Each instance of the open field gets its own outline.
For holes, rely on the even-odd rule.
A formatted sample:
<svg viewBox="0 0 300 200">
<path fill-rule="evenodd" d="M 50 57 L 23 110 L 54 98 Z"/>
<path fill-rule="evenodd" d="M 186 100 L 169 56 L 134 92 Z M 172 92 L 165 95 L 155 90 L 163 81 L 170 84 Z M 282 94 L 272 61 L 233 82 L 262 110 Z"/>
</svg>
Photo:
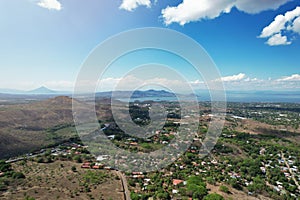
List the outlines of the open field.
<svg viewBox="0 0 300 200">
<path fill-rule="evenodd" d="M 81 169 L 80 164 L 69 161 L 56 161 L 48 164 L 32 162 L 28 161 L 29 162 L 18 162 L 13 164 L 13 169 L 22 172 L 26 178 L 15 184 L 10 186 L 7 191 L 1 194 L 0 198 L 9 200 L 12 199 L 23 199 L 27 196 L 39 199 L 51 200 L 58 199 L 102 199 L 107 200 L 111 199 L 124 200 L 123 189 L 119 178 L 115 171 Z M 75 166 L 76 170 L 73 170 Z"/>
</svg>

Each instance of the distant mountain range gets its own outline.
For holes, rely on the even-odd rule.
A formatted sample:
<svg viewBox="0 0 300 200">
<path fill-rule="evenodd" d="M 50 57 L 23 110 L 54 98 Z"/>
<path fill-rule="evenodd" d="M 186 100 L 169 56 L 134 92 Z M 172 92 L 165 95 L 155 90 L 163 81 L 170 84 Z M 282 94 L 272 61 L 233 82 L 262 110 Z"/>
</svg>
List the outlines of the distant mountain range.
<svg viewBox="0 0 300 200">
<path fill-rule="evenodd" d="M 32 90 L 27 91 L 23 90 L 11 89 L 4 89 L 0 88 L 0 93 L 5 94 L 55 94 L 59 95 L 64 94 L 72 94 L 72 91 L 65 91 L 53 90 L 43 86 L 40 87 Z M 225 92 L 228 95 L 284 95 L 299 95 L 300 91 L 284 91 L 262 90 L 247 90 L 237 91 L 229 90 Z M 175 95 L 174 93 L 164 90 L 155 90 L 152 89 L 144 91 L 140 90 L 134 91 L 131 98 L 155 97 L 159 96 L 168 97 L 174 97 Z M 126 97 L 130 94 L 133 93 L 130 91 L 114 91 L 114 96 L 121 97 Z M 112 91 L 106 91 L 104 92 L 96 92 L 96 96 L 101 97 L 109 97 L 112 95 Z M 198 95 L 202 95 L 206 96 L 210 94 L 208 90 L 195 90 L 196 94 Z"/>
<path fill-rule="evenodd" d="M 70 94 L 73 92 L 67 91 L 60 91 L 52 90 L 46 87 L 42 86 L 33 90 L 26 91 L 22 90 L 8 89 L 0 89 L 0 93 L 7 94 L 14 94 L 31 95 L 46 95 L 63 94 Z"/>
<path fill-rule="evenodd" d="M 264 91 L 258 91 L 250 90 L 248 91 L 226 91 L 227 101 L 240 102 L 295 102 L 300 103 L 300 91 L 270 91 L 272 90 Z M 60 91 L 52 90 L 43 86 L 34 90 L 26 91 L 6 89 L 0 89 L 0 98 L 25 98 L 32 97 L 40 99 L 44 99 L 48 97 L 62 96 L 67 96 L 72 97 L 72 91 Z M 175 94 L 171 92 L 164 90 L 155 90 L 150 90 L 144 91 L 138 90 L 133 92 L 129 91 L 113 91 L 114 98 L 120 99 L 129 97 L 129 95 L 131 99 L 146 99 L 155 100 L 161 98 L 163 98 L 176 101 L 176 95 L 178 95 L 187 99 L 192 95 L 184 94 Z M 195 90 L 196 94 L 200 102 L 201 101 L 210 101 L 210 94 L 208 90 Z M 112 91 L 108 91 L 106 92 L 98 92 L 94 95 L 98 98 L 112 98 Z"/>
<path fill-rule="evenodd" d="M 111 92 L 113 91 L 102 92 L 98 92 L 94 95 L 97 97 L 102 97 L 107 98 L 112 96 L 112 92 L 114 95 L 114 97 L 119 98 L 123 98 L 128 97 L 131 93 L 131 98 L 135 98 L 156 97 L 173 97 L 177 96 L 173 93 L 163 90 L 154 90 L 140 91 L 138 90 L 133 92 L 129 91 L 117 91 Z M 9 89 L 0 89 L 0 93 L 10 95 L 50 95 L 54 96 L 65 95 L 69 96 L 72 95 L 72 91 L 60 91 L 52 90 L 46 87 L 43 86 L 36 89 L 28 91 L 17 90 Z"/>
<path fill-rule="evenodd" d="M 117 91 L 111 92 L 113 91 L 105 92 L 100 92 L 96 93 L 96 97 L 112 97 L 112 93 L 115 98 L 128 98 L 129 96 L 132 98 L 139 98 L 158 97 L 174 97 L 175 99 L 176 95 L 175 94 L 164 90 L 152 90 L 142 91 L 138 90 L 133 92 L 129 91 Z"/>
</svg>

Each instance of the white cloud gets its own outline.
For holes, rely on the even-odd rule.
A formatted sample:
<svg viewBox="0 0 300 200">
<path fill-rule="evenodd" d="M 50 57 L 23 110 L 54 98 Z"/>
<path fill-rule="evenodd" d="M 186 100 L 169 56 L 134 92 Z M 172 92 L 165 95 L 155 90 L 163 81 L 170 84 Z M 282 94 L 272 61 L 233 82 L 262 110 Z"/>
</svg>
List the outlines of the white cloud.
<svg viewBox="0 0 300 200">
<path fill-rule="evenodd" d="M 222 0 L 184 0 L 176 6 L 168 6 L 164 9 L 161 12 L 165 24 L 168 25 L 175 23 L 182 25 L 195 21 L 199 21 L 205 19 L 214 19 L 224 13 L 230 13 L 234 7 L 241 11 L 252 14 L 258 13 L 267 10 L 274 10 L 293 0 Z M 300 6 L 295 9 L 287 12 L 283 15 L 281 14 L 275 17 L 273 22 L 263 29 L 259 37 L 262 38 L 268 38 L 267 44 L 271 46 L 288 45 L 292 43 L 287 32 L 292 32 L 300 34 Z M 123 0 L 120 9 L 132 11 L 139 6 L 144 6 L 151 7 L 151 0 Z"/>
<path fill-rule="evenodd" d="M 266 10 L 272 9 L 276 9 L 280 6 L 291 0 L 263 0 L 265 1 L 257 0 L 213 0 L 215 1 L 209 0 L 183 0 L 182 4 L 172 7 L 168 7 L 162 10 L 162 15 L 166 24 L 168 25 L 172 23 L 178 23 L 183 25 L 192 21 L 198 21 L 204 19 L 211 19 L 215 18 L 219 16 L 223 13 L 229 13 L 233 7 L 235 7 L 240 10 L 249 13 L 257 13 Z"/>
<path fill-rule="evenodd" d="M 298 74 L 292 74 L 294 75 L 283 77 L 282 78 L 275 80 L 278 81 L 300 81 L 300 75 Z"/>
<path fill-rule="evenodd" d="M 229 76 L 223 77 L 222 76 L 221 81 L 226 82 L 236 81 L 240 81 L 246 78 L 246 75 L 243 73 L 238 73 L 240 74 Z"/>
<path fill-rule="evenodd" d="M 284 15 L 281 14 L 275 17 L 275 19 L 267 26 L 263 29 L 261 33 L 260 38 L 268 38 L 267 44 L 271 46 L 282 45 L 287 45 L 291 44 L 291 42 L 287 34 L 289 32 L 295 32 L 300 34 L 300 7 L 296 7 L 295 9 L 291 11 L 287 11 Z"/>
<path fill-rule="evenodd" d="M 243 79 L 243 81 L 248 82 L 255 82 L 262 81 L 257 78 L 251 78 L 247 77 L 246 79 Z"/>
<path fill-rule="evenodd" d="M 196 85 L 204 84 L 204 81 L 198 80 L 194 80 L 196 81 L 191 81 L 190 84 L 193 85 L 198 86 Z"/>
<path fill-rule="evenodd" d="M 224 86 L 227 90 L 280 90 L 284 89 L 289 90 L 299 90 L 300 88 L 300 74 L 294 74 L 289 76 L 285 76 L 275 79 L 270 78 L 266 79 L 253 78 L 249 77 L 242 73 L 239 74 L 230 76 L 223 77 L 221 78 L 223 82 Z M 221 80 L 216 80 L 219 81 Z"/>
<path fill-rule="evenodd" d="M 291 11 L 287 11 L 285 15 L 286 20 L 287 22 L 293 20 L 297 17 L 300 16 L 300 8 L 299 6 L 297 7 L 293 10 Z"/>
<path fill-rule="evenodd" d="M 262 11 L 267 10 L 273 9 L 274 10 L 278 8 L 282 5 L 292 0 L 237 0 L 235 4 L 235 6 L 240 10 L 249 13 L 258 13 Z"/>
<path fill-rule="evenodd" d="M 62 7 L 61 3 L 57 0 L 42 0 L 38 2 L 37 5 L 44 8 L 51 10 L 58 10 L 58 11 L 62 9 Z"/>
<path fill-rule="evenodd" d="M 267 44 L 271 46 L 287 45 L 288 45 L 292 44 L 290 43 L 292 42 L 288 41 L 287 36 L 282 36 L 281 33 L 277 33 L 279 34 L 276 34 L 272 36 L 268 39 Z"/>
<path fill-rule="evenodd" d="M 300 16 L 296 18 L 293 23 L 290 27 L 290 29 L 299 34 L 300 34 Z"/>
<path fill-rule="evenodd" d="M 123 0 L 123 1 L 119 8 L 122 9 L 129 11 L 133 11 L 135 9 L 139 6 L 143 6 L 150 7 L 151 5 L 151 1 L 149 0 Z"/>
<path fill-rule="evenodd" d="M 184 0 L 182 3 L 175 7 L 168 7 L 162 10 L 162 15 L 164 19 L 164 20 L 167 25 L 172 23 L 175 22 L 180 23 L 178 24 L 183 25 L 192 21 L 196 21 L 202 19 L 210 19 L 218 17 L 221 13 L 229 13 L 233 5 L 234 0 L 213 0 L 215 1 L 209 0 Z"/>
<path fill-rule="evenodd" d="M 277 16 L 276 16 L 273 22 L 268 26 L 264 28 L 260 36 L 261 37 L 263 38 L 272 36 L 273 35 L 275 34 L 273 33 L 279 33 L 285 28 L 286 20 L 284 16 L 283 15 L 279 15 Z"/>
</svg>

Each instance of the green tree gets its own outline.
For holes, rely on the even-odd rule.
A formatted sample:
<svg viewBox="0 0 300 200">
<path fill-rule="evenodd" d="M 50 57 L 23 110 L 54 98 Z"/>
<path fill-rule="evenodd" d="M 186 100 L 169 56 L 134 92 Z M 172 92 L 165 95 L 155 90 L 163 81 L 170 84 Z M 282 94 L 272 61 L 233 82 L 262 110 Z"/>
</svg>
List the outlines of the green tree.
<svg viewBox="0 0 300 200">
<path fill-rule="evenodd" d="M 133 187 L 135 186 L 135 181 L 131 179 L 128 179 L 128 184 Z"/>
<path fill-rule="evenodd" d="M 205 181 L 204 183 L 202 179 L 200 176 L 192 176 L 187 180 L 187 184 L 190 185 L 194 184 L 195 185 L 201 185 L 205 187 L 206 187 Z"/>
<path fill-rule="evenodd" d="M 12 174 L 12 178 L 17 179 L 21 179 L 25 178 L 25 175 L 23 173 L 19 172 L 15 172 Z"/>
<path fill-rule="evenodd" d="M 202 199 L 206 194 L 207 196 L 208 192 L 206 188 L 200 185 L 191 184 L 189 185 L 188 185 L 187 189 L 187 193 L 188 195 L 193 197 L 195 199 Z"/>
<path fill-rule="evenodd" d="M 157 193 L 156 197 L 161 200 L 166 200 L 170 199 L 170 197 L 169 193 L 162 191 L 164 192 L 161 192 Z"/>
<path fill-rule="evenodd" d="M 224 197 L 216 193 L 213 193 L 208 195 L 202 200 L 224 200 Z"/>
<path fill-rule="evenodd" d="M 80 155 L 77 155 L 73 157 L 73 160 L 77 162 L 78 163 L 82 163 L 82 159 Z"/>
<path fill-rule="evenodd" d="M 72 166 L 71 169 L 73 172 L 76 172 L 77 170 L 75 166 Z"/>
<path fill-rule="evenodd" d="M 265 188 L 266 190 L 266 186 L 264 181 L 259 177 L 255 177 L 253 180 L 253 183 L 251 184 L 247 187 L 250 192 L 255 192 L 259 193 L 263 191 Z"/>
<path fill-rule="evenodd" d="M 131 192 L 130 196 L 131 200 L 139 200 L 140 199 L 138 194 L 137 194 L 133 192 Z"/>
<path fill-rule="evenodd" d="M 212 184 L 210 185 L 215 185 L 216 183 L 215 179 L 211 177 L 207 177 L 206 179 L 207 183 Z"/>
<path fill-rule="evenodd" d="M 198 190 L 195 191 L 192 196 L 193 199 L 203 199 L 204 196 L 207 195 L 207 189 L 202 187 L 199 187 Z"/>
<path fill-rule="evenodd" d="M 3 172 L 11 171 L 11 165 L 10 164 L 5 162 L 4 160 L 0 160 L 0 171 Z"/>
<path fill-rule="evenodd" d="M 202 199 L 206 194 L 207 196 L 208 192 L 206 188 L 206 184 L 202 179 L 200 176 L 191 176 L 187 181 L 187 194 L 192 197 L 196 199 Z"/>
<path fill-rule="evenodd" d="M 219 188 L 219 190 L 225 193 L 229 193 L 229 190 L 227 186 L 221 185 Z"/>
</svg>

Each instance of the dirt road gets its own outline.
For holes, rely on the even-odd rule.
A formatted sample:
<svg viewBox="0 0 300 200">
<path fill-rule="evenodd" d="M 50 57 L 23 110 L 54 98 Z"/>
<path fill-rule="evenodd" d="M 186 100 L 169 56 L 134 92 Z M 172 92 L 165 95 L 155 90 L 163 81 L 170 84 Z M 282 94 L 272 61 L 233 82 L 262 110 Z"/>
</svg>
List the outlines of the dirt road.
<svg viewBox="0 0 300 200">
<path fill-rule="evenodd" d="M 130 195 L 129 189 L 128 188 L 128 184 L 125 176 L 122 172 L 118 171 L 116 171 L 116 173 L 120 178 L 123 188 L 124 196 L 125 200 L 131 200 Z"/>
</svg>

